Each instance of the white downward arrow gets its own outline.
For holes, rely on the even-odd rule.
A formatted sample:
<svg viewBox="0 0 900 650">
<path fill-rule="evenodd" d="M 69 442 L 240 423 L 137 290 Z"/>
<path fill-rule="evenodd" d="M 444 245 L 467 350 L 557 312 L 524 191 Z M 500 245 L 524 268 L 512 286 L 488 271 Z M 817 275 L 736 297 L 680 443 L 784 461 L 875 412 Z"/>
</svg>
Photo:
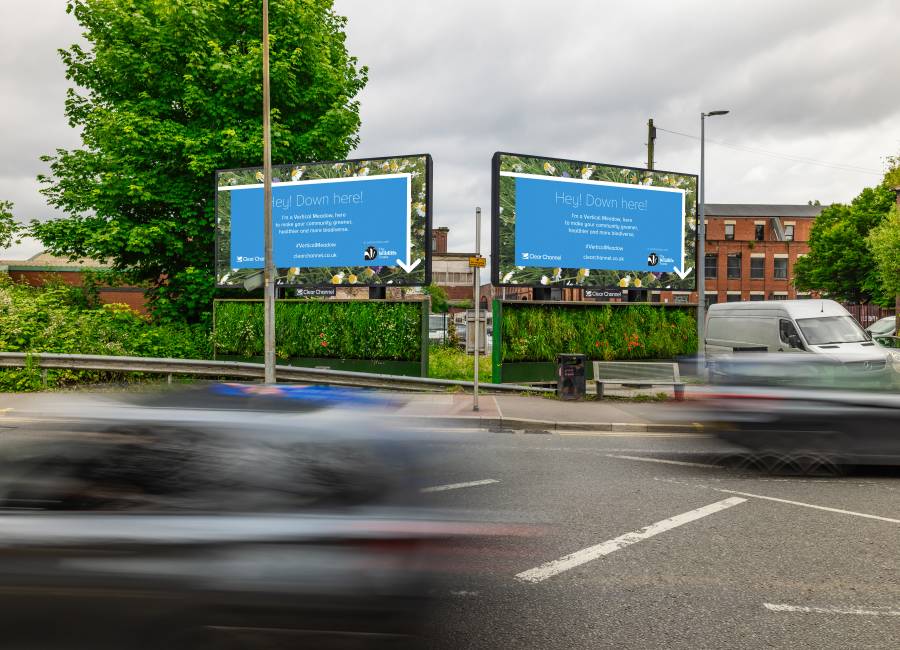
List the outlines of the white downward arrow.
<svg viewBox="0 0 900 650">
<path fill-rule="evenodd" d="M 396 264 L 401 268 L 407 273 L 411 273 L 421 262 L 421 257 L 409 264 L 404 263 L 401 259 L 396 259 Z"/>
<path fill-rule="evenodd" d="M 676 274 L 680 279 L 684 279 L 687 276 L 693 271 L 693 267 L 689 267 L 684 271 L 677 267 L 673 267 L 673 269 Z"/>
</svg>

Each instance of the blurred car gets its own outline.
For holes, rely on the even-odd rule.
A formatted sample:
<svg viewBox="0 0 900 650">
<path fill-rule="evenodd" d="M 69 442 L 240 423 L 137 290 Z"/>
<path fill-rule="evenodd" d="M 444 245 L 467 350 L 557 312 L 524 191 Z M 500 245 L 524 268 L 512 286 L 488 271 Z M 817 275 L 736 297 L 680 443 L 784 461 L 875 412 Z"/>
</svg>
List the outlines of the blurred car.
<svg viewBox="0 0 900 650">
<path fill-rule="evenodd" d="M 866 328 L 866 330 L 872 337 L 883 336 L 889 336 L 895 334 L 896 328 L 896 320 L 895 316 L 887 316 L 876 321 Z"/>
<path fill-rule="evenodd" d="M 900 464 L 900 394 L 897 390 L 896 372 L 891 376 L 874 360 L 861 360 L 855 354 L 836 358 L 817 355 L 781 355 L 749 353 L 712 360 L 714 385 L 690 389 L 688 405 L 681 415 L 685 421 L 704 422 L 707 429 L 723 440 L 751 452 L 787 460 L 799 458 L 813 459 L 833 465 L 860 464 Z"/>
<path fill-rule="evenodd" d="M 380 401 L 344 390 L 229 384 L 144 398 L 135 404 L 95 399 L 71 405 L 45 404 L 34 414 L 20 413 L 19 424 L 3 429 L 0 481 L 0 572 L 2 576 L 0 637 L 7 648 L 350 648 L 419 647 L 429 612 L 429 597 L 441 549 L 473 532 L 469 525 L 437 518 L 419 504 L 418 447 L 403 435 L 380 426 Z"/>
</svg>

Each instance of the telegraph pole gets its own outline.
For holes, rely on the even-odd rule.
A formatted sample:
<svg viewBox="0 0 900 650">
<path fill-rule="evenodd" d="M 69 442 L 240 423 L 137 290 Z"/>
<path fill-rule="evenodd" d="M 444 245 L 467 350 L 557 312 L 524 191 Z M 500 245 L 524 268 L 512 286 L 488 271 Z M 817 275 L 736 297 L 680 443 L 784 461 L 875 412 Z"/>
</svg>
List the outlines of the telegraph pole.
<svg viewBox="0 0 900 650">
<path fill-rule="evenodd" d="M 264 367 L 264 383 L 271 384 L 276 382 L 275 359 L 275 272 L 273 256 L 271 141 L 270 114 L 269 43 L 268 0 L 263 0 L 263 127 L 264 207 Z"/>
<path fill-rule="evenodd" d="M 656 128 L 654 125 L 653 118 L 650 118 L 648 122 L 648 133 L 647 140 L 648 158 L 647 167 L 650 171 L 654 169 L 654 142 L 656 138 Z"/>
</svg>

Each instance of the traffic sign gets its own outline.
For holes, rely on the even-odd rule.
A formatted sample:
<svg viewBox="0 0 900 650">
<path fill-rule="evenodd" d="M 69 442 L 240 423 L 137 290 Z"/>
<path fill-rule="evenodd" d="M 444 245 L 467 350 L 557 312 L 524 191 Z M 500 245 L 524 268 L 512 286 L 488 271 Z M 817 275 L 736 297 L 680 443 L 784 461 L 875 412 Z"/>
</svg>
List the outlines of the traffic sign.
<svg viewBox="0 0 900 650">
<path fill-rule="evenodd" d="M 469 256 L 469 268 L 482 268 L 486 266 L 486 258 L 479 256 Z"/>
</svg>

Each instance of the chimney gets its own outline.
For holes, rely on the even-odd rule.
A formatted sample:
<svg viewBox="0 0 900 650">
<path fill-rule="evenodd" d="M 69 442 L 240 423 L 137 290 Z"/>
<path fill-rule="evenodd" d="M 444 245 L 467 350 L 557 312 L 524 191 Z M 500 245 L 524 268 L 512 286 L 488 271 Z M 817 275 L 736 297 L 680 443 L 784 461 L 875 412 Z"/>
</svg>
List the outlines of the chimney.
<svg viewBox="0 0 900 650">
<path fill-rule="evenodd" d="M 449 228 L 447 227 L 439 227 L 432 230 L 433 243 L 432 252 L 440 254 L 441 253 L 447 253 L 447 243 Z"/>
</svg>

